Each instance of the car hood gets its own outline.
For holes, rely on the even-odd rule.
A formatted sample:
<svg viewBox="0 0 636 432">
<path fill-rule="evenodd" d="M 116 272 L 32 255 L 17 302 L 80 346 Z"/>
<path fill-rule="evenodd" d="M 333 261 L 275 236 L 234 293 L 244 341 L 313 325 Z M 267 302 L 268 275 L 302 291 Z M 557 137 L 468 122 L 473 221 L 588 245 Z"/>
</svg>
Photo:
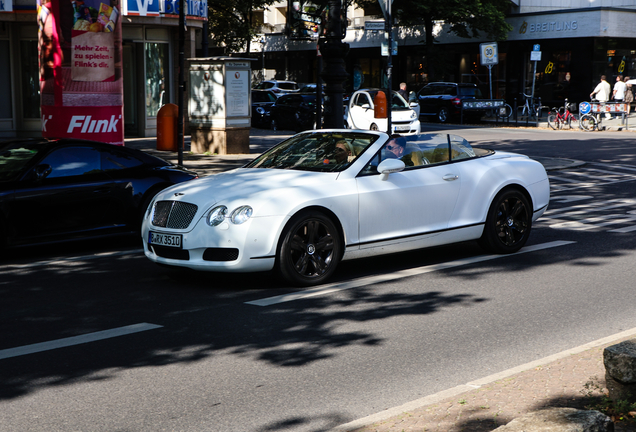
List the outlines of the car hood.
<svg viewBox="0 0 636 432">
<path fill-rule="evenodd" d="M 268 203 L 264 207 L 281 209 L 290 203 L 298 203 L 329 194 L 332 189 L 329 185 L 337 179 L 339 173 L 326 173 L 279 169 L 239 168 L 234 170 L 205 177 L 170 187 L 157 195 L 157 200 L 170 200 L 181 201 L 196 204 L 200 211 L 205 211 L 217 203 L 226 205 L 230 208 L 236 205 L 249 205 L 254 206 L 258 203 Z M 260 216 L 279 212 L 272 210 L 258 212 Z"/>
</svg>

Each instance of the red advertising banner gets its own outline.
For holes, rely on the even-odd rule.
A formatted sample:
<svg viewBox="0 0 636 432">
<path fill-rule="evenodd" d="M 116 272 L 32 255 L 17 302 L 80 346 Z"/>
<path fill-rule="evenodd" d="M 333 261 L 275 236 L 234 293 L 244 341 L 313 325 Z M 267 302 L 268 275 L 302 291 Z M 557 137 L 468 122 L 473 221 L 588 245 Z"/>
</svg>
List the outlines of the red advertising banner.
<svg viewBox="0 0 636 432">
<path fill-rule="evenodd" d="M 42 119 L 42 135 L 46 138 L 76 138 L 107 142 L 118 145 L 124 145 L 123 114 L 122 46 L 119 0 L 38 0 L 40 88 Z"/>
</svg>

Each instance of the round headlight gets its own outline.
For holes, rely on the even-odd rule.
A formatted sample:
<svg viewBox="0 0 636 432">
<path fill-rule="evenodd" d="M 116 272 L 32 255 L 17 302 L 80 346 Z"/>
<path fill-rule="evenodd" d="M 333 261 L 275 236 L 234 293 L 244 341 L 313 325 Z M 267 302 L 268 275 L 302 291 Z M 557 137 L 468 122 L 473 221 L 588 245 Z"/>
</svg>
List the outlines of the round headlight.
<svg viewBox="0 0 636 432">
<path fill-rule="evenodd" d="M 417 113 L 414 111 L 412 111 L 411 116 L 412 119 L 415 119 L 417 117 Z"/>
<path fill-rule="evenodd" d="M 261 107 L 257 107 L 256 110 L 257 113 L 261 115 L 265 114 L 265 109 Z"/>
<path fill-rule="evenodd" d="M 241 206 L 233 211 L 229 219 L 235 224 L 241 224 L 245 222 L 252 216 L 253 210 L 250 206 Z"/>
<path fill-rule="evenodd" d="M 217 226 L 223 222 L 228 212 L 227 206 L 219 206 L 214 208 L 210 211 L 208 215 L 207 220 L 208 225 L 213 226 Z"/>
</svg>

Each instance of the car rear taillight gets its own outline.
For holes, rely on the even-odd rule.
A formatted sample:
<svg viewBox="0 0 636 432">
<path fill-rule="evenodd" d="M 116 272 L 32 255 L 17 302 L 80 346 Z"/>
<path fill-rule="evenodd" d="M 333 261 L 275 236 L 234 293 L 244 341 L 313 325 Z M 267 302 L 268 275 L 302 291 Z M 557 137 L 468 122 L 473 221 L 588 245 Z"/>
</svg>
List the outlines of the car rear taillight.
<svg viewBox="0 0 636 432">
<path fill-rule="evenodd" d="M 452 104 L 457 106 L 461 104 L 461 99 L 460 99 L 456 97 L 452 99 L 451 98 L 451 102 Z"/>
</svg>

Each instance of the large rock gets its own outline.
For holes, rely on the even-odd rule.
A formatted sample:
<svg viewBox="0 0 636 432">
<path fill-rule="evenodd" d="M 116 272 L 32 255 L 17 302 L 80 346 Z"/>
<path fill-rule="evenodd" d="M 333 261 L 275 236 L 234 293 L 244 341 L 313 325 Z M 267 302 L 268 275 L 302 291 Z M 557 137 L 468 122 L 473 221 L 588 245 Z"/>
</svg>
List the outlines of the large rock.
<svg viewBox="0 0 636 432">
<path fill-rule="evenodd" d="M 610 418 L 598 411 L 590 410 L 580 410 L 572 408 L 551 408 L 530 413 L 515 419 L 506 425 L 497 428 L 492 432 L 614 432 L 614 425 Z"/>
<path fill-rule="evenodd" d="M 608 390 L 609 397 L 614 400 L 624 400 L 632 402 L 636 402 L 636 339 L 632 339 L 608 347 L 604 349 L 603 356 L 606 373 L 606 386 Z"/>
<path fill-rule="evenodd" d="M 603 354 L 604 363 L 607 373 L 613 378 L 624 384 L 631 384 L 636 383 L 636 339 L 632 339 L 605 348 Z"/>
</svg>

